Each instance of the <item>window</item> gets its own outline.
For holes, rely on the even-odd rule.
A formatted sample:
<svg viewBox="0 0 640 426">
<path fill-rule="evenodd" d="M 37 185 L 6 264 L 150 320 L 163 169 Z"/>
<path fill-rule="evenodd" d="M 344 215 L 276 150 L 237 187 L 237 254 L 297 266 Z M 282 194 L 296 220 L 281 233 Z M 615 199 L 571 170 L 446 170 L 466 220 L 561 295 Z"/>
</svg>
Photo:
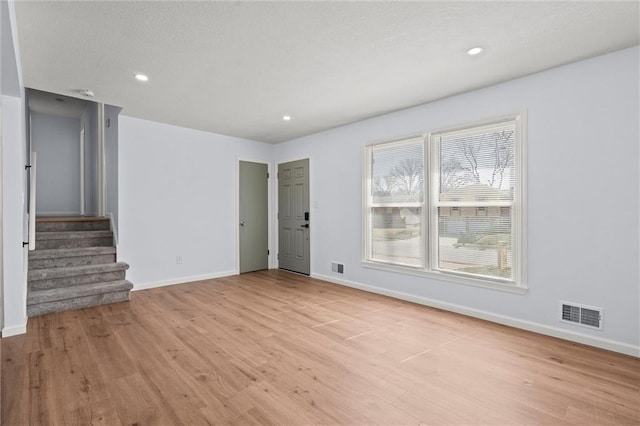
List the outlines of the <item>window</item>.
<svg viewBox="0 0 640 426">
<path fill-rule="evenodd" d="M 370 148 L 370 181 L 368 198 L 369 234 L 368 258 L 373 261 L 413 267 L 424 267 L 425 261 L 424 253 L 425 243 L 423 228 L 424 192 L 424 145 L 423 138 L 415 138 L 394 143 L 380 145 Z"/>
<path fill-rule="evenodd" d="M 427 137 L 417 137 L 369 146 L 366 151 L 365 238 L 364 263 L 368 266 L 435 275 L 448 280 L 514 290 L 526 289 L 525 279 L 524 209 L 525 143 L 520 116 L 512 116 L 479 124 L 433 132 Z"/>
</svg>

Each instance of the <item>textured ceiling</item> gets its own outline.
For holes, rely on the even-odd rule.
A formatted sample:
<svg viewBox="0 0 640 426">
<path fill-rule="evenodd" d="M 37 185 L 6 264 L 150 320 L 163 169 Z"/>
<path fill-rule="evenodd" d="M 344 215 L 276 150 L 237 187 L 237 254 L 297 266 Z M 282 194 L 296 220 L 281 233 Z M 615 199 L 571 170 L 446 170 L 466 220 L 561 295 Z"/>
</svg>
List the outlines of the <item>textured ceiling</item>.
<svg viewBox="0 0 640 426">
<path fill-rule="evenodd" d="M 78 89 L 92 89 L 96 100 L 123 107 L 126 115 L 260 141 L 276 143 L 370 117 L 504 81 L 574 61 L 639 44 L 639 2 L 629 2 L 301 2 L 208 2 L 16 1 L 16 12 L 24 82 L 27 87 L 78 97 Z M 465 50 L 478 44 L 486 50 L 473 58 Z M 137 71 L 149 75 L 149 81 L 141 84 L 132 77 Z M 287 113 L 294 118 L 287 123 L 280 118 Z"/>
<path fill-rule="evenodd" d="M 86 107 L 87 103 L 85 100 L 36 90 L 29 90 L 28 99 L 30 111 L 34 112 L 70 118 L 80 118 Z"/>
</svg>

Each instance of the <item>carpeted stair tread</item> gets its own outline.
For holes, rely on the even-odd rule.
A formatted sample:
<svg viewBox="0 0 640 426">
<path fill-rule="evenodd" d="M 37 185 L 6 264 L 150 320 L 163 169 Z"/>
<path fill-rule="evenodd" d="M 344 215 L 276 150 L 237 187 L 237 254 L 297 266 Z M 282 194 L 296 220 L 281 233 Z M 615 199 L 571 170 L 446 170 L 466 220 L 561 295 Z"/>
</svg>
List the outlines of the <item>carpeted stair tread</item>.
<svg viewBox="0 0 640 426">
<path fill-rule="evenodd" d="M 115 263 L 103 264 L 79 266 L 57 268 L 53 268 L 30 270 L 28 273 L 28 282 L 34 281 L 69 277 L 120 271 L 126 271 L 130 266 L 124 262 L 117 262 Z"/>
<path fill-rule="evenodd" d="M 27 300 L 27 305 L 32 305 L 84 297 L 109 293 L 124 291 L 128 291 L 133 288 L 133 284 L 126 280 L 119 280 L 121 281 L 106 282 L 61 288 L 42 290 L 34 290 L 30 291 Z"/>
<path fill-rule="evenodd" d="M 106 246 L 104 247 L 69 248 L 61 249 L 47 249 L 31 251 L 29 253 L 29 260 L 48 259 L 57 258 L 76 257 L 98 255 L 116 254 L 116 248 L 112 246 Z"/>
<path fill-rule="evenodd" d="M 71 231 L 49 232 L 44 232 L 36 233 L 36 241 L 42 240 L 63 239 L 73 239 L 96 238 L 108 238 L 112 237 L 112 232 L 107 230 L 100 230 L 96 231 Z"/>
<path fill-rule="evenodd" d="M 65 222 L 63 223 L 74 222 L 108 222 L 111 220 L 107 217 L 103 216 L 72 216 L 68 217 L 64 216 L 40 216 L 36 218 L 36 223 L 58 223 Z"/>
<path fill-rule="evenodd" d="M 41 232 L 72 231 L 87 231 L 106 230 L 110 230 L 111 226 L 109 218 L 103 219 L 63 220 L 41 219 L 36 219 L 36 233 Z"/>
<path fill-rule="evenodd" d="M 133 285 L 125 279 L 129 264 L 122 262 L 116 262 L 117 256 L 110 218 L 36 218 L 36 250 L 29 253 L 28 291 L 27 296 L 27 315 L 31 317 L 51 313 L 79 309 L 130 300 L 130 291 Z"/>
<path fill-rule="evenodd" d="M 115 263 L 117 259 L 116 248 L 111 245 L 101 247 L 65 248 L 57 248 L 37 250 L 29 252 L 29 270 L 56 268 Z"/>
<path fill-rule="evenodd" d="M 54 291 L 47 290 L 34 291 L 29 294 L 31 298 L 27 305 L 27 317 L 33 317 L 52 313 L 86 308 L 108 304 L 122 302 L 130 300 L 130 291 L 132 287 L 131 283 L 125 280 L 118 280 L 118 281 L 98 283 L 93 285 L 95 287 L 83 286 L 74 293 L 67 289 Z M 51 291 L 50 295 L 44 292 Z M 59 299 L 59 297 L 69 297 L 67 298 Z M 37 303 L 38 299 L 42 302 Z"/>
</svg>

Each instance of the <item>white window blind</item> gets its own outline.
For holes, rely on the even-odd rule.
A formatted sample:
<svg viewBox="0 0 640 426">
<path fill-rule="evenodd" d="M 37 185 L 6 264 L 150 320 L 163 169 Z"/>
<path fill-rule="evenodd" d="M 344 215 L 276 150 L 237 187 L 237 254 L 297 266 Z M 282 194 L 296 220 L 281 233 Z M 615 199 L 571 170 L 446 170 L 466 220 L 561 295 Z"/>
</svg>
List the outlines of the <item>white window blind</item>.
<svg viewBox="0 0 640 426">
<path fill-rule="evenodd" d="M 514 216 L 518 174 L 515 169 L 516 137 L 516 123 L 510 122 L 434 135 L 432 142 L 434 172 L 433 205 L 435 209 L 432 260 L 434 269 L 510 281 L 514 280 Z"/>
<path fill-rule="evenodd" d="M 370 177 L 368 211 L 369 218 L 368 223 L 369 256 L 370 260 L 409 266 L 424 266 L 424 250 L 425 244 L 423 228 L 424 186 L 425 179 L 424 166 L 424 139 L 417 138 L 371 147 L 369 152 L 370 166 Z"/>
</svg>

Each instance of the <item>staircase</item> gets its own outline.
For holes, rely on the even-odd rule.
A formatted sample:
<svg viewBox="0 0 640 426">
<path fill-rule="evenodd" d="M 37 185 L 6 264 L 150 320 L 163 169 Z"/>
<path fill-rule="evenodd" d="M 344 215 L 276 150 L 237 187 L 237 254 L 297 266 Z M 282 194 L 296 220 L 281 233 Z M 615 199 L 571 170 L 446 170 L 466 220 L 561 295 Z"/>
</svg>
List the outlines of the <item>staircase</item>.
<svg viewBox="0 0 640 426">
<path fill-rule="evenodd" d="M 29 252 L 27 315 L 31 317 L 56 312 L 77 309 L 129 300 L 132 284 L 124 278 L 129 265 L 123 262 L 116 262 L 116 249 L 113 243 L 113 234 L 110 229 L 110 222 L 108 218 L 80 218 L 36 218 L 36 250 Z"/>
</svg>

